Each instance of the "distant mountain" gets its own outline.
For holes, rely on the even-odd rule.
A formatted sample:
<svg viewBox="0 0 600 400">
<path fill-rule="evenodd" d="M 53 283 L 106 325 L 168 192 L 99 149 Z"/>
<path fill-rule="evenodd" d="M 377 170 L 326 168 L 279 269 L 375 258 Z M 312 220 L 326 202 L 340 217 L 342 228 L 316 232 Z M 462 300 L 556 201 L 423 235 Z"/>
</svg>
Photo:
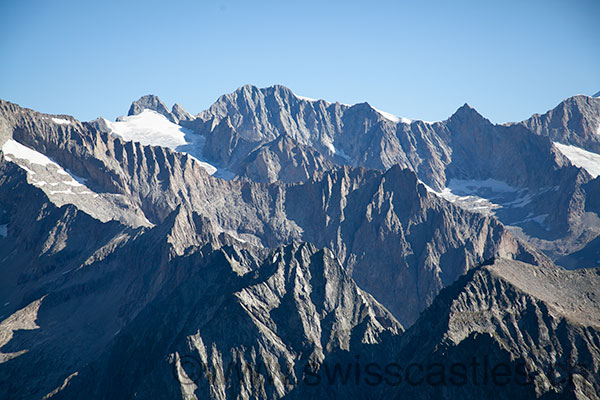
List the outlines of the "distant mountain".
<svg viewBox="0 0 600 400">
<path fill-rule="evenodd" d="M 129 212 L 143 215 L 146 226 L 159 225 L 178 208 L 183 215 L 196 213 L 206 220 L 216 237 L 221 231 L 242 241 L 271 248 L 297 241 L 308 241 L 320 247 L 328 246 L 361 285 L 394 313 L 401 323 L 412 323 L 443 286 L 452 282 L 470 267 L 497 253 L 532 261 L 542 256 L 510 235 L 499 222 L 483 215 L 469 213 L 428 192 L 418 181 L 414 173 L 396 166 L 385 172 L 367 170 L 345 166 L 324 170 L 305 182 L 283 185 L 279 183 L 261 184 L 241 180 L 227 181 L 213 178 L 206 173 L 202 163 L 188 156 L 173 152 L 167 148 L 143 146 L 135 142 L 122 142 L 119 137 L 103 134 L 86 125 L 46 124 L 44 115 L 15 109 L 23 122 L 15 121 L 14 133 L 28 145 L 42 148 L 69 171 L 86 181 L 88 195 L 95 199 L 110 195 L 128 200 L 114 205 L 115 213 Z M 203 243 L 201 238 L 188 234 L 172 242 L 179 254 Z M 410 291 L 412 300 L 399 302 L 395 292 Z M 269 145 L 279 155 L 293 142 L 288 140 L 280 146 Z M 195 223 L 182 216 L 183 231 L 194 228 Z M 51 186 L 42 184 L 41 189 L 51 197 L 55 191 Z M 33 168 L 29 162 L 10 155 L 25 168 Z M 439 266 L 445 259 L 452 265 L 442 270 Z M 324 162 L 314 154 L 313 163 Z M 68 139 L 78 135 L 79 143 Z M 381 246 L 387 247 L 387 253 L 381 254 Z M 377 279 L 384 273 L 391 279 Z M 88 211 L 96 216 L 96 207 Z M 73 146 L 68 151 L 62 146 Z M 249 168 L 245 174 L 252 176 Z"/>
<path fill-rule="evenodd" d="M 465 103 L 449 120 L 433 123 L 407 120 L 375 109 L 366 103 L 352 106 L 300 97 L 281 85 L 262 89 L 247 85 L 232 93 L 220 97 L 215 104 L 192 120 L 181 124 L 206 139 L 201 158 L 231 176 L 245 177 L 257 182 L 302 182 L 338 164 L 384 170 L 396 165 L 413 170 L 421 181 L 441 196 L 465 208 L 496 216 L 516 234 L 544 251 L 556 260 L 579 250 L 599 234 L 600 224 L 588 215 L 579 197 L 584 196 L 582 185 L 597 175 L 593 163 L 579 162 L 590 158 L 584 151 L 595 151 L 596 130 L 600 128 L 600 103 L 593 98 L 577 96 L 567 100 L 551 112 L 518 124 L 494 125 Z M 560 126 L 560 113 L 570 117 Z M 585 170 L 580 172 L 571 168 L 570 163 Z"/>
<path fill-rule="evenodd" d="M 549 137 L 553 141 L 568 145 L 576 146 L 595 153 L 600 153 L 600 98 L 580 95 L 569 98 L 562 102 L 555 108 L 542 115 L 536 114 L 529 119 L 520 123 L 526 126 L 537 134 Z"/>
<path fill-rule="evenodd" d="M 0 381 L 0 397 L 29 398 L 319 398 L 464 398 L 598 397 L 600 363 L 598 301 L 600 210 L 600 156 L 594 131 L 600 126 L 600 100 L 582 95 L 568 99 L 553 110 L 520 123 L 494 125 L 466 103 L 444 122 L 411 121 L 376 109 L 366 103 L 347 105 L 300 97 L 281 85 L 262 89 L 248 85 L 219 98 L 209 109 L 192 116 L 176 103 L 171 110 L 154 94 L 135 101 L 124 118 L 80 122 L 69 116 L 43 114 L 0 100 Z M 515 371 L 521 361 L 535 375 L 530 386 L 480 386 L 472 382 L 450 387 L 371 384 L 326 383 L 329 366 L 401 363 L 423 365 L 487 356 Z M 570 381 L 554 381 L 553 365 L 583 365 Z"/>
</svg>

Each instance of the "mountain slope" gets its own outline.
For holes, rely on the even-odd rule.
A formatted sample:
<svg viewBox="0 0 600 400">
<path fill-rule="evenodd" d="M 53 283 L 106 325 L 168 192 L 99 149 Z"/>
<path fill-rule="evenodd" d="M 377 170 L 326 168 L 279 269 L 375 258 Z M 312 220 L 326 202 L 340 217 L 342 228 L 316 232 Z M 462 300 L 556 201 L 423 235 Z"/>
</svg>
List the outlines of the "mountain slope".
<svg viewBox="0 0 600 400">
<path fill-rule="evenodd" d="M 469 375 L 461 377 L 453 373 L 453 379 L 467 380 L 466 384 L 431 385 L 426 383 L 412 388 L 408 385 L 395 393 L 414 398 L 447 398 L 487 396 L 494 398 L 597 398 L 600 390 L 598 379 L 600 368 L 600 315 L 597 300 L 600 293 L 600 275 L 597 269 L 568 271 L 549 265 L 536 266 L 500 259 L 487 266 L 473 270 L 441 293 L 432 305 L 401 339 L 401 351 L 396 357 L 406 365 L 415 362 L 425 366 L 434 363 L 442 363 L 447 366 L 457 362 L 469 366 Z M 482 364 L 484 355 L 490 368 L 504 363 L 511 372 L 493 380 L 491 375 L 484 375 L 484 366 L 480 363 L 478 373 L 471 375 L 473 358 Z M 486 377 L 487 384 L 481 381 Z"/>
<path fill-rule="evenodd" d="M 585 214 L 580 198 L 585 195 L 581 187 L 589 178 L 584 170 L 580 178 L 557 142 L 581 146 L 593 140 L 600 122 L 600 112 L 595 98 L 577 96 L 566 101 L 553 111 L 519 124 L 494 125 L 466 104 L 447 120 L 433 123 L 403 119 L 375 109 L 365 102 L 351 106 L 307 99 L 282 86 L 275 86 L 261 89 L 247 85 L 232 93 L 222 96 L 207 110 L 185 125 L 207 139 L 206 158 L 242 177 L 247 170 L 252 171 L 248 178 L 262 182 L 306 180 L 327 164 L 301 160 L 301 173 L 281 175 L 282 165 L 297 165 L 284 155 L 270 153 L 260 159 L 260 166 L 246 164 L 257 159 L 246 156 L 278 138 L 304 146 L 310 146 L 324 158 L 337 165 L 349 165 L 384 170 L 398 164 L 411 170 L 436 193 L 467 209 L 496 216 L 517 234 L 556 259 L 580 249 L 599 234 L 600 226 L 593 215 Z M 558 126 L 554 131 L 563 133 L 549 134 L 549 125 Z M 493 187 L 486 185 L 487 181 L 499 182 Z M 503 186 L 510 190 L 497 190 Z"/>
<path fill-rule="evenodd" d="M 600 98 L 580 95 L 569 98 L 562 102 L 555 108 L 542 115 L 536 114 L 530 118 L 519 123 L 529 128 L 536 134 L 549 137 L 552 140 L 563 144 L 576 146 L 596 153 L 600 153 Z"/>
<path fill-rule="evenodd" d="M 296 385 L 305 363 L 318 363 L 328 354 L 337 349 L 349 350 L 364 343 L 378 343 L 383 335 L 397 335 L 403 329 L 386 310 L 358 288 L 328 251 L 317 251 L 313 246 L 296 244 L 274 251 L 256 272 L 238 276 L 231 260 L 221 252 L 209 256 L 205 266 L 195 261 L 194 273 L 172 292 L 164 293 L 123 332 L 97 363 L 83 370 L 57 398 L 71 398 L 90 393 L 95 397 L 128 398 L 137 392 L 137 396 L 203 398 L 280 398 Z M 104 371 L 99 377 L 97 370 Z M 153 351 L 148 352 L 149 343 Z"/>
<path fill-rule="evenodd" d="M 543 397 L 598 398 L 600 354 L 597 269 L 566 271 L 554 265 L 540 250 L 571 268 L 595 266 L 600 228 L 600 179 L 593 176 L 595 157 L 586 155 L 586 165 L 576 166 L 583 153 L 552 137 L 547 127 L 555 123 L 494 125 L 466 104 L 446 121 L 430 123 L 397 117 L 363 103 L 352 106 L 304 98 L 281 86 L 261 89 L 246 85 L 194 117 L 177 104 L 170 110 L 155 96 L 145 96 L 132 104 L 129 115 L 114 122 L 99 119 L 86 124 L 64 115 L 46 115 L 0 100 L 0 289 L 0 397 L 107 398 L 155 397 L 174 398 L 368 398 Z M 362 380 L 328 383 L 332 365 L 349 366 L 355 371 L 373 362 L 383 368 L 389 362 L 424 365 L 482 357 L 516 371 L 522 360 L 528 372 L 537 372 L 531 385 L 499 387 L 459 385 L 373 385 Z M 585 136 L 597 117 L 594 100 L 577 97 L 563 106 L 562 134 Z M 557 381 L 552 367 L 582 363 L 570 381 Z M 539 120 L 556 121 L 559 110 Z M 322 385 L 309 383 L 318 377 Z"/>
<path fill-rule="evenodd" d="M 325 172 L 305 183 L 286 185 L 281 183 L 263 184 L 240 180 L 228 181 L 212 178 L 195 159 L 162 147 L 144 146 L 135 142 L 123 142 L 120 138 L 96 130 L 90 125 L 75 124 L 69 125 L 45 124 L 45 116 L 7 105 L 7 121 L 11 121 L 13 139 L 43 151 L 73 173 L 87 180 L 88 186 L 98 194 L 109 193 L 125 196 L 151 224 L 160 224 L 178 207 L 186 215 L 199 214 L 217 233 L 225 233 L 242 241 L 271 248 L 297 241 L 311 242 L 320 247 L 329 247 L 361 285 L 390 310 L 405 325 L 411 324 L 442 287 L 450 283 L 469 268 L 494 254 L 532 261 L 542 257 L 510 236 L 501 224 L 492 219 L 460 209 L 429 193 L 419 184 L 413 173 L 395 166 L 385 173 L 341 166 Z M 200 244 L 199 238 L 182 234 L 182 241 L 175 245 L 178 254 L 183 254 L 187 247 Z M 452 268 L 444 271 L 438 266 L 445 259 L 452 260 Z M 399 301 L 396 293 L 403 293 L 411 298 L 409 305 Z M 390 255 L 382 257 L 380 246 L 390 247 Z M 181 232 L 196 225 L 183 221 Z M 389 280 L 380 278 L 389 273 Z"/>
</svg>

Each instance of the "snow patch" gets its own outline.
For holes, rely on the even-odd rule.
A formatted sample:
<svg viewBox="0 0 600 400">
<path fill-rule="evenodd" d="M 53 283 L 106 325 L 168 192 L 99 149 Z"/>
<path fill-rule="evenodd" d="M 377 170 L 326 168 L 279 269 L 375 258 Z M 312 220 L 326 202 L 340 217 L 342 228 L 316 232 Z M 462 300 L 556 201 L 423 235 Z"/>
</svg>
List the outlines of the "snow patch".
<svg viewBox="0 0 600 400">
<path fill-rule="evenodd" d="M 50 158 L 41 153 L 27 147 L 12 139 L 9 139 L 2 148 L 8 160 L 16 163 L 21 168 L 27 172 L 30 176 L 35 174 L 36 172 L 21 163 L 16 162 L 16 160 L 23 160 L 33 164 L 40 165 L 48 169 L 48 166 L 55 166 L 57 174 L 68 176 L 71 180 L 63 181 L 60 182 L 70 186 L 83 186 L 86 180 L 75 175 L 65 170 L 58 164 Z M 46 185 L 47 182 L 33 179 L 33 185 L 40 187 Z"/>
<path fill-rule="evenodd" d="M 549 215 L 550 214 L 543 214 L 535 216 L 531 216 L 531 212 L 525 219 L 513 223 L 510 225 L 522 225 L 530 222 L 534 222 L 536 223 L 541 227 L 546 230 L 550 230 L 550 227 L 546 224 L 546 220 Z"/>
<path fill-rule="evenodd" d="M 165 117 L 157 112 L 145 109 L 140 114 L 126 117 L 116 122 L 105 121 L 114 134 L 127 141 L 133 141 L 138 142 L 144 145 L 160 146 L 170 148 L 174 150 L 181 146 L 190 144 L 190 141 L 186 140 L 186 132 L 178 125 L 171 122 Z"/>
<path fill-rule="evenodd" d="M 401 123 L 410 125 L 413 121 L 411 119 L 403 117 L 399 117 L 390 113 L 386 112 L 385 112 L 374 107 L 372 107 L 373 109 L 385 118 L 395 123 Z"/>
<path fill-rule="evenodd" d="M 27 147 L 12 139 L 10 139 L 3 145 L 2 150 L 5 154 L 9 156 L 10 161 L 14 161 L 13 157 L 17 159 L 25 160 L 33 164 L 36 164 L 44 166 L 51 164 L 58 166 L 55 162 L 46 156 L 34 150 Z"/>
<path fill-rule="evenodd" d="M 68 119 L 58 118 L 52 118 L 52 121 L 57 124 L 62 125 L 67 125 L 71 124 L 71 121 L 67 120 Z"/>
<path fill-rule="evenodd" d="M 323 139 L 322 142 L 325 147 L 335 156 L 339 156 L 349 161 L 350 159 L 349 157 L 343 150 L 335 148 L 335 147 L 332 142 L 328 139 Z"/>
<path fill-rule="evenodd" d="M 553 142 L 556 147 L 564 156 L 568 158 L 573 165 L 584 169 L 595 178 L 600 175 L 600 154 L 590 152 L 575 146 L 562 144 L 557 142 Z"/>
<path fill-rule="evenodd" d="M 315 102 L 319 100 L 303 96 L 297 95 L 295 93 L 295 97 L 301 100 L 312 102 Z"/>
<path fill-rule="evenodd" d="M 395 123 L 399 123 L 401 120 L 401 118 L 390 113 L 385 112 L 378 109 L 374 107 L 372 107 L 373 109 L 385 118 Z"/>
<path fill-rule="evenodd" d="M 423 183 L 428 191 L 448 201 L 468 210 L 482 212 L 489 215 L 493 210 L 501 208 L 522 208 L 531 202 L 532 198 L 527 189 L 518 188 L 511 186 L 504 182 L 492 179 L 480 180 L 467 180 L 451 179 L 447 187 L 438 192 Z"/>
<path fill-rule="evenodd" d="M 126 141 L 132 141 L 145 145 L 166 147 L 178 152 L 185 153 L 193 158 L 211 175 L 217 174 L 217 168 L 205 160 L 202 154 L 205 140 L 203 136 L 195 134 L 190 131 L 176 124 L 171 122 L 164 116 L 154 111 L 145 109 L 140 114 L 121 118 L 118 122 L 111 122 L 105 119 L 104 120 L 114 135 L 119 137 Z M 227 176 L 229 174 L 219 174 Z"/>
<path fill-rule="evenodd" d="M 323 140 L 323 145 L 329 149 L 331 153 L 335 154 L 336 152 L 336 150 L 332 142 L 328 140 Z"/>
<path fill-rule="evenodd" d="M 335 154 L 347 160 L 348 161 L 350 161 L 350 157 L 342 150 L 340 149 L 336 149 Z"/>
<path fill-rule="evenodd" d="M 87 180 L 88 179 L 79 177 L 72 173 L 68 170 L 64 171 L 62 170 L 57 171 L 61 174 L 70 176 L 73 180 L 72 182 L 66 183 L 73 186 L 85 186 L 87 182 Z"/>
</svg>

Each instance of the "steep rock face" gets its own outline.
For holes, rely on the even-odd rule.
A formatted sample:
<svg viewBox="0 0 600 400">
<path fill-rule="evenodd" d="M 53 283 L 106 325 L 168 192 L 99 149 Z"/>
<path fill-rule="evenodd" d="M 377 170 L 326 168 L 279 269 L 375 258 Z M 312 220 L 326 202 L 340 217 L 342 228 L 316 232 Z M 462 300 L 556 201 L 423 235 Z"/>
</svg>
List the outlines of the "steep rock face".
<svg viewBox="0 0 600 400">
<path fill-rule="evenodd" d="M 383 335 L 397 335 L 403 330 L 392 316 L 367 294 L 361 291 L 327 250 L 318 251 L 314 246 L 296 244 L 274 251 L 257 271 L 240 276 L 236 273 L 230 259 L 221 252 L 215 253 L 182 284 L 173 291 L 162 295 L 120 335 L 97 362 L 79 373 L 56 398 L 76 398 L 85 393 L 98 397 L 127 398 L 133 395 L 158 397 L 213 398 L 280 398 L 296 386 L 307 363 L 319 364 L 328 354 L 339 349 L 347 350 L 368 343 L 378 343 Z M 131 369 L 130 360 L 142 360 Z"/>
<path fill-rule="evenodd" d="M 548 137 L 553 141 L 557 141 L 561 143 L 573 145 L 596 153 L 600 153 L 600 137 L 598 133 L 600 132 L 600 98 L 580 95 L 569 98 L 562 102 L 555 108 L 542 115 L 536 114 L 530 118 L 519 123 L 529 128 L 537 134 Z"/>
<path fill-rule="evenodd" d="M 62 165 L 88 181 L 88 186 L 98 193 L 116 193 L 128 197 L 151 223 L 160 224 L 178 207 L 186 215 L 198 214 L 217 234 L 225 233 L 237 239 L 272 248 L 295 241 L 309 241 L 320 247 L 329 247 L 358 281 L 392 312 L 404 324 L 410 324 L 430 302 L 438 291 L 476 263 L 497 254 L 534 260 L 541 256 L 513 239 L 495 220 L 457 208 L 431 194 L 418 184 L 414 173 L 395 167 L 384 173 L 346 167 L 339 167 L 303 184 L 285 185 L 278 182 L 266 185 L 245 181 L 226 181 L 209 176 L 193 159 L 165 148 L 148 146 L 127 142 L 80 124 L 55 126 L 42 123 L 44 116 L 33 112 L 18 113 L 20 120 L 14 121 L 13 134 L 14 138 L 52 157 Z M 182 240 L 175 244 L 179 255 L 200 241 L 197 236 L 180 234 Z M 193 218 L 185 217 L 179 231 L 192 230 L 197 226 Z M 452 260 L 452 269 L 442 271 L 439 266 L 444 259 Z M 408 302 L 399 301 L 398 293 L 404 293 L 412 299 Z M 392 249 L 388 255 L 380 251 L 382 246 Z"/>
<path fill-rule="evenodd" d="M 547 225 L 571 229 L 581 223 L 580 243 L 593 255 L 595 243 L 587 233 L 597 212 L 596 182 L 583 170 L 570 166 L 547 138 L 537 136 L 521 126 L 497 127 L 466 106 L 444 123 L 407 122 L 360 104 L 339 112 L 338 137 L 309 133 L 309 141 L 302 141 L 310 125 L 309 110 L 326 109 L 316 126 L 346 106 L 298 98 L 280 88 L 257 91 L 248 87 L 223 104 L 235 103 L 240 111 L 250 103 L 260 119 L 237 121 L 224 112 L 222 120 L 207 113 L 182 125 L 211 128 L 205 144 L 240 176 L 228 181 L 211 177 L 196 159 L 163 147 L 143 145 L 113 137 L 97 123 L 81 123 L 70 117 L 41 114 L 1 101 L 0 105 L 0 264 L 5 279 L 0 285 L 0 296 L 7 299 L 0 317 L 0 397 L 38 398 L 47 395 L 57 398 L 103 397 L 230 398 L 382 397 L 449 398 L 490 394 L 489 388 L 384 387 L 306 384 L 311 371 L 326 371 L 329 362 L 355 366 L 389 359 L 420 363 L 486 355 L 513 368 L 523 359 L 529 371 L 541 371 L 529 386 L 490 392 L 498 397 L 597 396 L 599 362 L 598 271 L 565 272 L 513 236 L 497 219 L 456 206 L 419 182 L 419 171 L 430 165 L 430 181 L 477 180 L 503 179 L 532 195 L 503 201 L 502 219 L 513 218 L 507 203 L 532 204 L 528 210 L 548 210 Z M 585 366 L 568 383 L 555 381 L 549 367 L 575 361 Z M 512 178 L 501 161 L 500 151 L 509 153 L 516 172 L 529 166 L 522 159 L 533 154 L 537 169 Z M 99 214 L 86 198 L 120 196 L 128 201 L 109 203 Z M 30 150 L 50 159 L 40 164 L 17 155 Z M 60 192 L 73 185 L 76 176 L 88 189 L 72 190 L 75 201 Z M 494 255 L 523 261 L 499 260 L 483 268 L 476 265 Z M 530 241 L 557 243 L 553 236 L 541 234 Z M 261 140 L 252 136 L 256 126 L 268 133 Z M 274 100 L 280 112 L 273 123 Z M 129 215 L 138 216 L 148 223 L 136 223 Z M 404 338 L 401 325 L 412 326 Z M 374 169 L 345 165 L 364 163 Z M 294 135 L 280 133 L 295 126 Z M 296 101 L 299 108 L 285 108 Z"/>
<path fill-rule="evenodd" d="M 232 125 L 243 138 L 250 141 L 272 140 L 283 134 L 287 134 L 302 143 L 310 140 L 316 134 L 331 137 L 331 133 L 340 123 L 339 119 L 342 110 L 349 107 L 338 103 L 330 104 L 322 100 L 314 102 L 303 100 L 295 96 L 289 89 L 279 85 L 263 89 L 259 89 L 250 85 L 246 85 L 232 93 L 220 97 L 209 109 L 198 115 L 201 120 L 213 120 L 217 123 L 229 116 Z"/>
<path fill-rule="evenodd" d="M 445 171 L 449 178 L 483 180 L 490 178 L 507 183 L 516 187 L 537 188 L 550 186 L 558 181 L 557 176 L 561 171 L 561 167 L 569 165 L 567 160 L 561 154 L 554 149 L 550 140 L 532 134 L 526 129 L 518 126 L 508 127 L 494 125 L 465 103 L 445 124 L 451 133 L 452 160 Z M 538 168 L 531 168 L 534 164 Z"/>
<path fill-rule="evenodd" d="M 52 280 L 60 280 L 63 276 L 79 266 L 101 259 L 111 252 L 125 244 L 139 233 L 140 229 L 131 229 L 115 221 L 104 223 L 93 218 L 71 205 L 65 205 L 58 207 L 51 203 L 42 191 L 28 183 L 25 172 L 12 163 L 2 162 L 0 157 L 0 223 L 5 229 L 5 234 L 0 236 L 0 260 L 2 260 L 2 281 L 0 287 L 0 296 L 4 301 L 1 313 L 4 317 L 15 311 L 19 305 L 32 300 L 53 285 Z"/>
<path fill-rule="evenodd" d="M 235 170 L 241 161 L 254 149 L 259 145 L 255 142 L 249 141 L 241 137 L 233 127 L 229 118 L 225 118 L 218 123 L 206 138 L 204 151 L 216 164 L 228 166 L 228 168 Z"/>
<path fill-rule="evenodd" d="M 180 104 L 176 103 L 175 103 L 172 108 L 171 112 L 172 114 L 179 122 L 192 120 L 193 118 Z"/>
<path fill-rule="evenodd" d="M 0 283 L 0 297 L 2 301 L 0 323 L 0 397 L 29 398 L 40 398 L 65 379 L 67 370 L 83 364 L 111 338 L 108 329 L 118 330 L 117 313 L 106 319 L 105 306 L 111 302 L 112 297 L 100 298 L 94 296 L 107 289 L 107 282 L 119 279 L 118 271 L 94 270 L 93 265 L 109 263 L 110 255 L 117 252 L 140 235 L 141 229 L 131 229 L 115 221 L 104 223 L 84 213 L 72 205 L 55 206 L 42 191 L 27 182 L 25 172 L 13 163 L 0 162 L 0 205 L 2 222 L 7 234 L 0 236 L 0 265 L 3 277 Z M 121 268 L 127 268 L 128 258 L 117 261 Z M 87 275 L 89 279 L 77 279 Z"/>
<path fill-rule="evenodd" d="M 553 148 L 550 141 L 539 138 L 519 126 L 496 126 L 465 104 L 447 121 L 431 123 L 401 119 L 376 110 L 367 103 L 350 106 L 306 99 L 296 96 L 287 88 L 278 85 L 262 89 L 247 85 L 232 93 L 222 96 L 210 108 L 199 115 L 199 120 L 211 122 L 197 126 L 198 133 L 209 136 L 209 132 L 226 120 L 232 135 L 249 142 L 266 143 L 284 135 L 301 144 L 312 146 L 326 156 L 338 156 L 337 162 L 374 169 L 387 169 L 396 164 L 413 170 L 426 183 L 435 189 L 442 189 L 450 179 L 495 179 L 522 187 L 539 187 L 554 179 L 552 173 L 569 162 Z M 534 171 L 529 168 L 534 156 L 536 165 L 541 162 L 544 167 Z M 218 156 L 218 161 L 229 162 L 226 158 Z M 215 149 L 209 148 L 208 153 L 209 158 Z M 234 148 L 235 142 L 226 147 Z M 508 163 L 512 169 L 505 168 Z"/>
<path fill-rule="evenodd" d="M 27 184 L 15 165 L 16 173 L 10 175 L 10 182 L 2 174 L 2 187 L 12 192 L 0 192 L 0 204 L 7 212 L 1 217 L 8 227 L 6 237 L 0 237 L 0 255 L 3 279 L 0 285 L 0 295 L 3 301 L 0 323 L 0 397 L 41 398 L 66 382 L 103 353 L 125 327 L 161 293 L 169 293 L 188 278 L 207 253 L 226 246 L 223 252 L 231 261 L 233 270 L 240 275 L 257 268 L 266 253 L 260 248 L 247 249 L 244 244 L 225 234 L 217 232 L 201 217 L 178 210 L 169 215 L 163 223 L 149 230 L 144 228 L 133 230 L 115 222 L 103 223 L 81 212 L 71 205 L 57 208 L 45 197 L 42 191 Z M 197 263 L 183 258 L 182 245 L 195 255 Z M 201 244 L 203 249 L 190 250 L 189 243 Z M 191 219 L 195 225 L 193 231 L 189 230 Z"/>
<path fill-rule="evenodd" d="M 420 311 L 424 309 L 442 287 L 452 282 L 474 265 L 498 253 L 534 262 L 541 256 L 513 238 L 497 221 L 479 214 L 469 213 L 428 193 L 412 172 L 395 166 L 383 174 L 374 171 L 356 170 L 346 167 L 326 174 L 320 179 L 288 188 L 285 205 L 287 215 L 303 229 L 302 239 L 333 250 L 360 285 L 372 294 L 395 314 L 404 325 L 412 324 Z M 306 214 L 306 203 L 320 206 Z M 409 293 L 401 301 L 399 296 Z"/>
<path fill-rule="evenodd" d="M 153 95 L 145 95 L 138 100 L 133 102 L 129 110 L 128 115 L 129 116 L 140 114 L 144 109 L 147 109 L 158 112 L 158 113 L 163 115 L 172 122 L 177 123 L 179 119 L 169 111 L 167 107 L 157 96 Z M 178 113 L 185 112 L 180 106 L 177 107 Z"/>
<path fill-rule="evenodd" d="M 598 302 L 600 291 L 600 275 L 597 269 L 568 271 L 549 265 L 534 266 L 510 260 L 497 259 L 490 265 L 475 269 L 441 292 L 432 305 L 400 340 L 400 351 L 395 358 L 405 365 L 416 363 L 424 367 L 438 362 L 446 367 L 445 384 L 439 384 L 439 375 L 427 380 L 415 387 L 406 384 L 401 390 L 392 389 L 388 394 L 418 398 L 475 398 L 481 394 L 493 398 L 598 398 L 600 387 L 598 379 L 600 368 L 600 316 Z M 450 373 L 449 369 L 453 363 L 462 364 L 461 370 Z M 492 367 L 503 370 L 495 379 L 491 373 Z M 473 373 L 472 359 L 480 364 L 477 373 Z M 450 379 L 463 382 L 454 385 Z"/>
<path fill-rule="evenodd" d="M 232 93 L 221 97 L 207 110 L 198 115 L 198 120 L 205 122 L 194 125 L 195 131 L 207 137 L 211 136 L 211 131 L 229 118 L 230 129 L 245 142 L 251 142 L 259 144 L 270 142 L 281 136 L 287 136 L 301 145 L 309 145 L 337 163 L 380 169 L 386 169 L 396 164 L 418 171 L 422 164 L 424 180 L 436 179 L 441 165 L 440 158 L 447 160 L 447 153 L 439 151 L 441 143 L 431 124 L 420 122 L 416 123 L 413 131 L 406 122 L 401 123 L 392 116 L 386 116 L 366 103 L 357 104 L 352 106 L 318 100 L 311 100 L 296 96 L 287 88 L 277 85 L 269 88 L 259 89 L 248 84 Z M 220 161 L 224 160 L 214 154 L 209 146 L 206 155 Z"/>
<path fill-rule="evenodd" d="M 259 147 L 248 155 L 240 164 L 241 168 L 237 175 L 248 178 L 253 181 L 269 183 L 278 181 L 288 183 L 304 182 L 334 168 L 335 164 L 327 159 L 312 147 L 300 145 L 285 135 L 280 137 Z"/>
<path fill-rule="evenodd" d="M 569 168 L 570 162 L 552 145 L 551 140 L 540 137 L 522 125 L 497 126 L 488 121 L 467 105 L 463 106 L 447 121 L 432 123 L 402 119 L 376 110 L 366 103 L 347 106 L 302 98 L 281 86 L 261 89 L 248 85 L 221 98 L 193 122 L 185 125 L 207 138 L 206 155 L 219 165 L 225 166 L 238 175 L 251 171 L 246 177 L 261 182 L 301 180 L 314 175 L 316 168 L 311 162 L 303 163 L 299 171 L 281 177 L 282 165 L 291 164 L 285 154 L 271 153 L 257 159 L 247 156 L 276 137 L 294 141 L 303 146 L 311 146 L 325 158 L 338 165 L 351 165 L 384 170 L 396 164 L 414 171 L 421 180 L 438 192 L 451 194 L 447 198 L 466 208 L 493 214 L 506 224 L 512 226 L 521 237 L 534 243 L 555 258 L 577 250 L 597 235 L 598 225 L 578 207 L 581 190 L 571 182 L 581 182 Z M 489 190 L 484 184 L 489 180 L 510 186 L 510 192 Z M 549 204 L 558 204 L 551 213 L 548 209 Z M 586 113 L 594 120 L 594 109 Z"/>
<path fill-rule="evenodd" d="M 349 165 L 384 170 L 396 165 L 413 170 L 423 182 L 446 198 L 465 208 L 494 215 L 521 237 L 557 259 L 579 250 L 598 235 L 600 226 L 596 217 L 585 212 L 582 207 L 582 186 L 589 178 L 583 170 L 580 177 L 569 161 L 553 144 L 552 140 L 581 145 L 595 138 L 600 119 L 596 99 L 579 95 L 565 102 L 553 112 L 539 118 L 535 116 L 521 124 L 494 125 L 466 104 L 447 120 L 434 123 L 406 120 L 377 110 L 365 103 L 348 106 L 303 98 L 280 86 L 261 89 L 247 85 L 232 93 L 222 96 L 210 108 L 199 115 L 192 129 L 208 138 L 207 157 L 239 174 L 249 169 L 253 172 L 246 177 L 262 182 L 295 179 L 302 180 L 315 174 L 311 172 L 280 176 L 281 166 L 290 161 L 276 153 L 259 159 L 259 165 L 245 165 L 250 160 L 245 156 L 277 138 L 285 137 L 304 146 L 310 146 L 331 162 L 338 165 Z M 564 124 L 548 129 L 559 122 L 535 123 L 536 119 L 554 121 L 559 109 L 563 109 Z M 307 169 L 313 164 L 304 162 Z M 563 140 L 565 136 L 576 139 Z M 555 133 L 562 129 L 565 134 Z"/>
</svg>

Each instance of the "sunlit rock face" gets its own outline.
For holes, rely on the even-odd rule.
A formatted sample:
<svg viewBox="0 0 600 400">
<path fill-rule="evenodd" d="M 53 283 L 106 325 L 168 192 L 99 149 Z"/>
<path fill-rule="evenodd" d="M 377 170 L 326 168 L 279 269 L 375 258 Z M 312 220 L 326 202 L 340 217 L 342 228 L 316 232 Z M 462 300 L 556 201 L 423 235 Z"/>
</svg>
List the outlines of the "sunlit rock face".
<svg viewBox="0 0 600 400">
<path fill-rule="evenodd" d="M 281 85 L 262 89 L 247 85 L 218 99 L 209 109 L 193 116 L 177 104 L 170 109 L 156 96 L 145 96 L 132 104 L 127 117 L 81 122 L 67 115 L 46 115 L 0 100 L 0 371 L 0 397 L 32 398 L 305 398 L 309 397 L 420 398 L 480 397 L 491 392 L 467 384 L 442 390 L 432 386 L 398 387 L 380 382 L 372 386 L 353 374 L 351 383 L 327 382 L 327 367 L 351 365 L 354 374 L 371 362 L 383 367 L 398 361 L 422 365 L 484 355 L 515 370 L 522 361 L 529 371 L 540 371 L 522 391 L 508 384 L 493 392 L 501 399 L 561 396 L 598 397 L 598 281 L 599 183 L 595 136 L 599 123 L 598 99 L 577 95 L 551 111 L 516 124 L 494 125 L 466 104 L 444 122 L 413 121 L 362 104 L 348 105 L 301 97 Z M 585 366 L 564 385 L 551 374 L 553 365 L 575 362 Z"/>
</svg>

